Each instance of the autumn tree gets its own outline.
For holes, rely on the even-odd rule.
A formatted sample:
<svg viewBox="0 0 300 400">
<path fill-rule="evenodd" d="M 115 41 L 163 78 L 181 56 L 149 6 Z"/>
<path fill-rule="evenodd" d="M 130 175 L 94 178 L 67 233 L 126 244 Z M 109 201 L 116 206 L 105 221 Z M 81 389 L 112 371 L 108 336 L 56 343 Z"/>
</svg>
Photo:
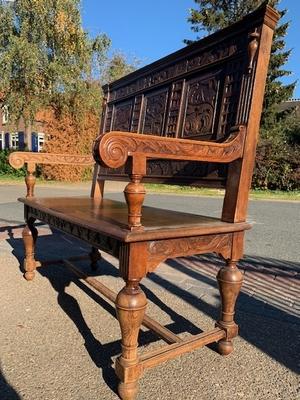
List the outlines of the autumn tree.
<svg viewBox="0 0 300 400">
<path fill-rule="evenodd" d="M 26 145 L 30 147 L 29 135 L 31 126 L 38 111 L 50 107 L 57 113 L 66 110 L 78 119 L 88 110 L 99 109 L 100 99 L 100 86 L 95 84 L 93 78 L 95 59 L 101 62 L 105 56 L 110 44 L 109 38 L 105 34 L 91 40 L 82 28 L 79 0 L 22 0 L 8 1 L 0 0 L 0 16 L 1 20 L 0 29 L 0 92 L 2 96 L 2 103 L 8 107 L 11 121 L 17 123 L 22 117 L 26 127 Z"/>
</svg>

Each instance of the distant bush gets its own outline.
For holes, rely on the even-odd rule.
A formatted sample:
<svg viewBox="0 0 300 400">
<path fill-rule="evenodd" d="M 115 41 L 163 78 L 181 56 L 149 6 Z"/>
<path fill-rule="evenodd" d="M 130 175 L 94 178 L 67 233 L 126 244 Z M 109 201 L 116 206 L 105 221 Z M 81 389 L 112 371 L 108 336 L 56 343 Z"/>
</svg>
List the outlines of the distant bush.
<svg viewBox="0 0 300 400">
<path fill-rule="evenodd" d="M 299 135 L 299 125 L 291 126 L 292 125 L 286 127 L 280 126 L 278 128 L 277 134 L 272 133 L 268 136 L 266 133 L 262 135 L 258 145 L 256 159 L 256 164 L 254 172 L 252 184 L 253 188 L 288 191 L 300 189 L 300 147 L 296 139 Z"/>
<path fill-rule="evenodd" d="M 9 150 L 5 149 L 7 150 L 1 150 L 0 153 L 0 176 L 6 175 L 18 177 L 24 177 L 26 174 L 26 170 L 24 166 L 20 169 L 15 169 L 11 167 L 8 161 L 9 154 L 14 151 L 13 150 Z"/>
</svg>

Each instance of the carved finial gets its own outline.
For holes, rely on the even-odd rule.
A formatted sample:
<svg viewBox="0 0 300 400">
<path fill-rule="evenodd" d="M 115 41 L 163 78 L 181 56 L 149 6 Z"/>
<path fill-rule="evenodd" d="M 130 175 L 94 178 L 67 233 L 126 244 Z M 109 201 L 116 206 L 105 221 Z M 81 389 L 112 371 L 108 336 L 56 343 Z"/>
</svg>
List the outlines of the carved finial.
<svg viewBox="0 0 300 400">
<path fill-rule="evenodd" d="M 248 45 L 249 65 L 248 63 L 248 73 L 251 73 L 253 68 L 253 63 L 254 59 L 258 46 L 258 40 L 257 40 L 260 36 L 260 35 L 257 30 L 257 28 L 255 28 L 254 32 L 253 32 L 249 34 L 249 38 L 251 39 L 250 43 Z"/>
</svg>

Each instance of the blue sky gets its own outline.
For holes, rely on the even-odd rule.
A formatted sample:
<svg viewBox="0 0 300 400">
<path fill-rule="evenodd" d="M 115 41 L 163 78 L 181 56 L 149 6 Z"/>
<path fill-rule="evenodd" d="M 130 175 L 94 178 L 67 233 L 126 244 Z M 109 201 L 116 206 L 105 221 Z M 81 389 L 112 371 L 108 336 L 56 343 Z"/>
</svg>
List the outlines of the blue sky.
<svg viewBox="0 0 300 400">
<path fill-rule="evenodd" d="M 82 14 L 84 27 L 93 36 L 100 33 L 106 33 L 112 40 L 112 46 L 114 50 L 118 50 L 131 57 L 137 57 L 143 65 L 147 64 L 183 47 L 183 39 L 187 38 L 194 39 L 195 35 L 190 29 L 190 25 L 187 21 L 188 10 L 196 5 L 193 0 L 126 0 L 104 0 L 82 0 Z M 287 69 L 292 71 L 292 75 L 284 82 L 291 82 L 295 80 L 299 80 L 294 96 L 300 99 L 300 31 L 299 27 L 300 15 L 300 0 L 281 0 L 280 9 L 287 8 L 288 12 L 286 17 L 291 23 L 286 40 L 287 48 L 293 48 L 293 52 L 287 65 Z"/>
</svg>

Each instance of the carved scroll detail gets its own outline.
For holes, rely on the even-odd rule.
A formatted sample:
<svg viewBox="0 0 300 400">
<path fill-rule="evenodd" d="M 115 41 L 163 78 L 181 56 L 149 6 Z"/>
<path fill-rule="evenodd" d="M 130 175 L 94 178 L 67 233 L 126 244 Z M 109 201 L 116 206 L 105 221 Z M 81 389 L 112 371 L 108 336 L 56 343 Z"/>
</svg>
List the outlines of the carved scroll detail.
<svg viewBox="0 0 300 400">
<path fill-rule="evenodd" d="M 94 164 L 94 161 L 92 155 L 66 154 L 39 153 L 25 152 L 12 152 L 9 157 L 9 162 L 12 167 L 18 169 L 24 166 L 25 163 L 46 164 L 51 164 L 74 165 L 84 165 L 89 166 Z"/>
<path fill-rule="evenodd" d="M 186 112 L 182 137 L 188 137 L 186 138 L 200 135 L 212 133 L 216 99 L 218 87 L 218 80 L 216 76 L 211 77 L 203 77 L 199 79 L 191 81 L 188 85 L 188 93 L 186 101 Z"/>
<path fill-rule="evenodd" d="M 221 254 L 225 258 L 230 255 L 231 248 L 232 234 L 221 234 L 219 235 L 211 235 L 190 237 L 155 241 L 150 241 L 148 245 L 148 251 L 149 255 L 148 262 L 148 272 L 152 271 L 157 267 L 159 263 L 167 259 L 167 258 L 192 255 L 209 252 L 213 252 Z"/>
<path fill-rule="evenodd" d="M 239 126 L 236 135 L 225 143 L 219 143 L 178 139 L 163 137 L 143 135 L 123 132 L 112 132 L 105 134 L 99 136 L 95 143 L 94 150 L 94 154 L 95 160 L 105 167 L 118 168 L 125 164 L 128 156 L 141 155 L 147 158 L 164 158 L 169 159 L 221 162 L 230 162 L 242 156 L 245 133 L 245 126 Z"/>
</svg>

